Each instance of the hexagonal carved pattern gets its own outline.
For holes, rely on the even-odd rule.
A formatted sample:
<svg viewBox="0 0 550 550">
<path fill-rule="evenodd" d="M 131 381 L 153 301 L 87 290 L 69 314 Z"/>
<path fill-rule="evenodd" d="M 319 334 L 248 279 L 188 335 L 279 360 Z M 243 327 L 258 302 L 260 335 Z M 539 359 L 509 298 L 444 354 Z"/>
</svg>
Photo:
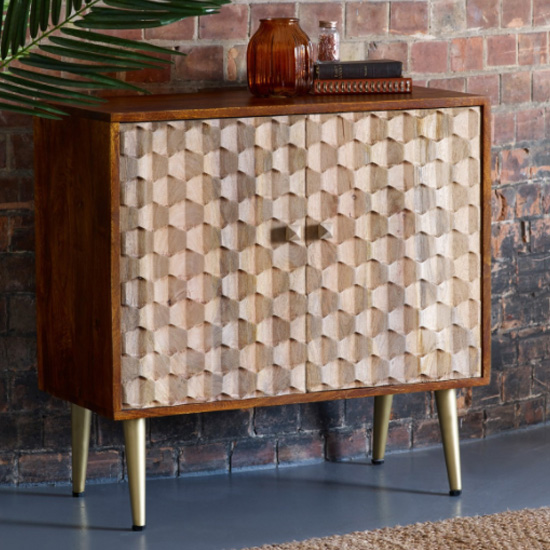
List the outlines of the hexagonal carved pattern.
<svg viewBox="0 0 550 550">
<path fill-rule="evenodd" d="M 480 376 L 480 114 L 478 108 L 449 109 L 132 124 L 121 124 L 121 208 L 122 380 L 124 408 L 134 408 L 279 395 L 289 393 Z"/>
<path fill-rule="evenodd" d="M 297 237 L 305 223 L 305 116 L 267 118 L 169 122 L 121 125 L 121 189 L 122 381 L 124 406 L 132 408 L 268 396 L 305 391 L 306 327 L 305 267 L 307 254 L 304 242 Z"/>
<path fill-rule="evenodd" d="M 481 309 L 480 112 L 478 108 L 404 111 L 310 116 L 307 122 L 307 183 L 308 205 L 307 232 L 313 235 L 308 251 L 308 348 L 307 389 L 312 391 L 476 377 L 481 375 Z"/>
</svg>

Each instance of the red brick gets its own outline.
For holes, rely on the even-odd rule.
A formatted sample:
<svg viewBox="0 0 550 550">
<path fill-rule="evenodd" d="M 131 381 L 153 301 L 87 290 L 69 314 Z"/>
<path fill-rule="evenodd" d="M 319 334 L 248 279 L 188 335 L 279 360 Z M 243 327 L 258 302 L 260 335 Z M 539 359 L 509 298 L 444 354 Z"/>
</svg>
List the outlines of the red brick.
<svg viewBox="0 0 550 550">
<path fill-rule="evenodd" d="M 546 253 L 548 251 L 550 244 L 550 219 L 545 218 L 538 220 L 534 220 L 531 224 L 532 250 L 536 252 L 542 252 Z"/>
<path fill-rule="evenodd" d="M 24 133 L 20 134 L 13 134 L 10 136 L 11 146 L 11 155 L 10 153 L 11 160 L 8 167 L 15 169 L 24 169 L 31 170 L 33 167 L 34 156 L 33 158 L 33 138 L 31 133 Z"/>
<path fill-rule="evenodd" d="M 538 102 L 546 102 L 550 96 L 550 70 L 537 70 L 533 72 L 533 101 Z"/>
<path fill-rule="evenodd" d="M 35 334 L 26 336 L 11 335 L 0 337 L 0 357 L 3 365 L 6 365 L 8 371 L 16 372 L 33 372 L 36 368 L 36 339 Z M 12 409 L 23 410 L 36 410 L 42 407 L 48 407 L 52 409 L 59 408 L 62 402 L 48 396 L 41 392 L 37 391 L 37 382 L 34 376 L 23 377 L 15 377 L 13 389 L 10 395 Z"/>
<path fill-rule="evenodd" d="M 511 28 L 518 28 L 530 26 L 531 12 L 531 4 L 530 0 L 502 0 L 502 27 Z"/>
<path fill-rule="evenodd" d="M 545 419 L 545 402 L 544 397 L 533 399 L 519 403 L 518 407 L 519 409 L 518 414 L 519 426 L 527 426 L 537 424 L 543 422 Z"/>
<path fill-rule="evenodd" d="M 483 75 L 468 77 L 467 82 L 467 91 L 470 93 L 478 93 L 489 97 L 493 105 L 497 105 L 499 102 L 500 92 L 500 85 L 499 76 L 491 74 L 492 75 Z"/>
<path fill-rule="evenodd" d="M 515 65 L 517 61 L 516 56 L 517 43 L 516 42 L 516 35 L 496 35 L 487 37 L 487 65 L 492 66 Z"/>
<path fill-rule="evenodd" d="M 507 369 L 503 374 L 503 398 L 505 402 L 508 402 L 528 397 L 530 395 L 532 380 L 532 368 L 528 366 L 521 367 L 517 366 L 511 369 Z"/>
<path fill-rule="evenodd" d="M 504 187 L 504 188 L 493 190 L 491 203 L 492 209 L 492 221 L 496 222 L 500 221 L 511 220 L 515 218 L 516 191 L 514 187 Z"/>
<path fill-rule="evenodd" d="M 455 72 L 482 70 L 483 66 L 483 37 L 469 37 L 467 38 L 459 38 L 452 40 L 450 52 L 451 70 Z"/>
<path fill-rule="evenodd" d="M 143 29 L 129 29 L 127 30 L 102 30 L 101 33 L 107 35 L 114 36 L 131 40 L 141 40 L 143 37 Z"/>
<path fill-rule="evenodd" d="M 483 425 L 484 415 L 482 411 L 474 411 L 458 418 L 459 425 L 460 440 L 480 438 L 483 437 Z"/>
<path fill-rule="evenodd" d="M 166 40 L 175 41 L 192 40 L 195 36 L 195 27 L 198 17 L 189 17 L 179 21 L 165 26 L 148 29 L 145 29 L 145 39 L 150 40 Z"/>
<path fill-rule="evenodd" d="M 524 72 L 520 72 L 506 73 L 501 76 L 501 102 L 507 104 L 513 104 L 527 102 L 531 101 L 531 73 L 526 71 Z"/>
<path fill-rule="evenodd" d="M 438 41 L 432 41 L 428 42 L 416 42 L 411 47 L 411 71 L 415 73 L 441 73 L 447 71 L 447 60 L 448 42 Z"/>
<path fill-rule="evenodd" d="M 0 292 L 9 292 L 13 291 L 30 292 L 34 292 L 35 286 L 34 259 L 31 254 L 13 254 L 9 253 L 0 255 Z M 17 273 L 17 277 L 13 276 Z"/>
<path fill-rule="evenodd" d="M 428 31 L 428 6 L 427 2 L 409 2 L 399 1 L 390 3 L 390 32 L 396 34 L 412 35 L 417 34 L 426 34 Z"/>
<path fill-rule="evenodd" d="M 70 480 L 70 458 L 68 453 L 40 453 L 38 454 L 32 454 L 24 455 L 19 458 L 19 472 L 18 481 L 21 483 L 42 483 L 65 482 Z"/>
<path fill-rule="evenodd" d="M 516 218 L 525 218 L 539 216 L 541 215 L 541 191 L 540 184 L 534 183 L 529 183 L 517 186 L 516 195 Z"/>
<path fill-rule="evenodd" d="M 458 2 L 455 0 L 438 0 L 431 2 L 432 12 L 430 29 L 434 35 L 442 37 L 450 33 L 456 33 L 465 30 L 466 26 L 466 14 L 464 2 Z"/>
<path fill-rule="evenodd" d="M 36 305 L 34 296 L 30 295 L 22 295 L 16 294 L 9 297 L 9 308 L 10 312 L 9 319 L 9 330 L 21 333 L 36 332 Z"/>
<path fill-rule="evenodd" d="M 232 4 L 223 6 L 219 13 L 199 17 L 199 37 L 202 39 L 212 39 L 216 40 L 225 39 L 246 39 L 248 36 L 248 4 Z"/>
<path fill-rule="evenodd" d="M 493 129 L 493 141 L 494 145 L 500 145 L 513 142 L 515 139 L 515 125 L 516 127 L 515 113 L 505 112 L 500 113 L 493 113 L 492 117 Z"/>
<path fill-rule="evenodd" d="M 405 74 L 409 71 L 408 64 L 408 43 L 402 41 L 385 43 L 381 42 L 369 42 L 368 58 L 377 59 L 393 59 L 401 61 L 403 64 L 403 73 Z M 417 84 L 416 80 L 414 84 Z"/>
<path fill-rule="evenodd" d="M 199 420 L 200 416 L 197 414 L 183 414 L 156 418 L 152 418 L 149 423 L 150 429 L 150 442 L 156 444 L 161 443 L 163 447 L 168 445 L 167 441 L 172 445 L 176 442 L 183 442 L 187 443 L 196 442 L 199 437 Z"/>
<path fill-rule="evenodd" d="M 18 480 L 16 476 L 16 468 L 15 457 L 11 453 L 6 453 L 0 456 L 0 484 L 5 485 L 10 484 L 15 484 Z"/>
<path fill-rule="evenodd" d="M 441 442 L 441 437 L 439 423 L 437 419 L 422 419 L 415 425 L 413 433 L 413 445 L 415 448 L 419 447 L 436 445 Z"/>
<path fill-rule="evenodd" d="M 277 2 L 276 4 L 250 4 L 251 36 L 255 33 L 259 26 L 259 20 L 264 19 L 278 17 L 296 17 L 296 5 L 293 3 L 281 3 Z"/>
<path fill-rule="evenodd" d="M 326 451 L 328 460 L 340 460 L 355 457 L 365 457 L 367 453 L 367 440 L 365 430 L 358 430 L 351 432 L 329 432 L 327 435 L 327 449 Z"/>
<path fill-rule="evenodd" d="M 550 22 L 550 0 L 533 0 L 533 26 L 547 26 Z"/>
<path fill-rule="evenodd" d="M 44 443 L 43 441 L 44 448 L 50 448 L 58 450 L 66 449 L 69 452 L 71 448 L 71 417 L 68 411 L 63 414 L 48 414 L 44 419 Z"/>
<path fill-rule="evenodd" d="M 484 28 L 488 29 L 493 28 L 497 28 L 499 23 L 498 19 L 499 13 L 499 0 L 466 0 L 466 8 L 467 26 L 470 28 Z"/>
<path fill-rule="evenodd" d="M 517 141 L 527 141 L 540 140 L 545 138 L 546 131 L 545 118 L 545 111 L 542 109 L 531 109 L 527 110 L 519 111 L 516 113 L 517 121 Z"/>
<path fill-rule="evenodd" d="M 179 57 L 176 61 L 176 73 L 177 77 L 189 80 L 202 81 L 223 81 L 223 47 L 214 45 L 212 46 L 198 46 L 182 50 L 188 55 L 183 58 Z"/>
<path fill-rule="evenodd" d="M 276 450 L 275 441 L 272 440 L 252 439 L 238 441 L 235 445 L 231 457 L 231 470 L 252 467 L 272 465 L 276 465 Z"/>
<path fill-rule="evenodd" d="M 32 177 L 26 176 L 20 176 L 17 181 L 18 181 L 17 185 L 19 190 L 19 202 L 28 202 L 34 200 L 34 181 Z M 5 180 L 0 176 L 0 187 L 2 186 Z M 2 196 L 2 191 L 0 191 L 0 203 L 4 202 L 6 201 L 1 200 Z M 32 209 L 32 205 L 29 207 Z"/>
<path fill-rule="evenodd" d="M 0 110 L 0 124 L 3 129 L 14 128 L 22 129 L 24 128 L 28 129 L 32 131 L 33 123 L 33 118 L 32 116 L 11 112 L 4 110 Z"/>
<path fill-rule="evenodd" d="M 527 180 L 529 178 L 530 158 L 528 149 L 522 148 L 514 149 L 502 151 L 501 158 L 502 158 L 501 179 L 501 184 L 511 183 L 515 183 Z"/>
<path fill-rule="evenodd" d="M 262 407 L 254 410 L 253 432 L 257 435 L 270 435 L 275 436 L 284 433 L 290 433 L 294 434 L 298 430 L 300 418 L 300 413 L 301 407 L 298 405 L 286 405 L 279 407 Z"/>
<path fill-rule="evenodd" d="M 324 440 L 321 436 L 315 435 L 299 435 L 298 437 L 292 436 L 283 439 L 279 439 L 277 454 L 279 464 L 284 464 L 293 463 L 316 460 L 322 460 L 324 457 Z"/>
<path fill-rule="evenodd" d="M 117 450 L 96 450 L 92 449 L 89 454 L 88 460 L 87 475 L 87 479 L 98 479 L 112 481 L 121 481 L 123 478 L 122 456 Z M 148 455 L 146 459 L 150 459 Z"/>
<path fill-rule="evenodd" d="M 509 429 L 516 427 L 516 408 L 515 404 L 511 403 L 509 404 L 491 407 L 486 409 L 485 434 L 487 436 Z"/>
<path fill-rule="evenodd" d="M 466 87 L 466 78 L 447 78 L 445 79 L 431 79 L 429 83 L 429 87 L 438 89 L 451 90 L 460 92 L 464 92 Z"/>
<path fill-rule="evenodd" d="M 177 461 L 175 457 L 176 454 L 173 448 L 169 447 L 167 448 L 151 448 L 147 449 L 147 476 L 168 477 L 173 477 L 177 475 Z"/>
<path fill-rule="evenodd" d="M 0 252 L 6 252 L 10 249 L 11 238 L 13 231 L 13 220 L 11 216 L 0 216 Z"/>
<path fill-rule="evenodd" d="M 546 64 L 548 57 L 547 50 L 548 48 L 547 33 L 542 33 L 519 34 L 518 38 L 518 63 L 521 65 L 535 65 Z"/>
<path fill-rule="evenodd" d="M 5 373 L 0 376 L 0 412 L 4 413 L 9 410 L 9 405 L 8 388 L 9 382 L 8 377 L 6 373 Z M 4 415 L 2 418 L 6 418 Z"/>
<path fill-rule="evenodd" d="M 159 68 L 147 68 L 135 71 L 130 71 L 125 74 L 125 80 L 129 82 L 140 83 L 154 83 L 169 82 L 171 78 L 171 64 L 159 65 Z M 170 56 L 152 54 L 147 52 L 148 55 L 152 55 L 170 61 Z M 175 58 L 177 56 L 171 56 Z"/>
<path fill-rule="evenodd" d="M 7 330 L 7 298 L 6 296 L 2 296 L 1 298 L 0 296 L 0 333 L 5 333 Z M 0 380 L 1 382 L 1 377 Z M 1 411 L 1 406 L 0 409 Z"/>
<path fill-rule="evenodd" d="M 459 414 L 463 416 L 469 412 L 472 406 L 472 388 L 458 388 L 456 392 L 457 410 Z"/>
<path fill-rule="evenodd" d="M 341 3 L 337 2 L 317 2 L 313 3 L 305 3 L 299 4 L 299 12 L 300 26 L 315 44 L 318 36 L 318 26 L 319 20 L 328 20 L 337 22 L 337 27 L 342 33 L 343 19 L 343 12 Z"/>
<path fill-rule="evenodd" d="M 7 145 L 6 136 L 2 135 L 1 137 L 0 135 L 0 169 L 8 167 L 7 166 Z"/>
<path fill-rule="evenodd" d="M 388 451 L 397 450 L 405 450 L 410 448 L 412 444 L 412 439 L 411 435 L 412 429 L 411 421 L 390 421 L 390 425 L 388 430 L 387 449 Z"/>
<path fill-rule="evenodd" d="M 521 246 L 522 241 L 521 236 L 520 223 L 499 223 L 497 224 L 493 224 L 492 229 L 491 246 L 493 257 L 497 259 L 508 257 L 517 253 Z"/>
<path fill-rule="evenodd" d="M 179 469 L 181 474 L 212 471 L 227 471 L 229 467 L 228 443 L 207 443 L 200 445 L 186 446 L 182 447 L 179 459 Z"/>
<path fill-rule="evenodd" d="M 550 355 L 550 332 L 540 327 L 524 330 L 519 333 L 520 335 L 518 350 L 518 360 L 521 364 L 542 359 L 547 360 Z M 550 234 L 550 223 L 546 220 L 539 220 L 541 227 L 541 233 L 546 239 L 546 245 L 549 239 L 545 236 Z M 545 230 L 546 234 L 543 233 Z"/>
<path fill-rule="evenodd" d="M 378 34 L 387 33 L 389 26 L 389 6 L 388 2 L 373 3 L 355 2 L 348 2 L 346 5 L 346 37 L 351 38 L 364 37 L 368 37 L 374 34 Z"/>
<path fill-rule="evenodd" d="M 232 47 L 228 50 L 227 59 L 227 80 L 233 82 L 246 82 L 247 76 L 247 58 L 246 60 L 247 50 L 245 45 Z"/>
<path fill-rule="evenodd" d="M 0 175 L 0 205 L 8 203 L 18 203 L 21 197 L 20 193 L 21 181 L 19 177 L 11 175 Z"/>
</svg>

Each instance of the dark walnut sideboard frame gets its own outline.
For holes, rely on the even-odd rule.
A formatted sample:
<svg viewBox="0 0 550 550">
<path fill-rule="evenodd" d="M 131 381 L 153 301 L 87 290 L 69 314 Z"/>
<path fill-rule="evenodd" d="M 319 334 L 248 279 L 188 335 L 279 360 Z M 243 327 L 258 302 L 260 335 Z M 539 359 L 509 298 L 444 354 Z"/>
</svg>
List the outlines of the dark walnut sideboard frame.
<svg viewBox="0 0 550 550">
<path fill-rule="evenodd" d="M 383 462 L 393 393 L 435 390 L 451 494 L 462 492 L 455 389 L 488 384 L 490 375 L 490 104 L 483 96 L 416 87 L 410 94 L 321 96 L 257 99 L 241 88 L 190 94 L 115 98 L 98 107 L 74 110 L 62 122 L 36 119 L 34 129 L 39 388 L 72 404 L 73 495 L 84 492 L 91 412 L 123 422 L 134 530 L 145 527 L 145 419 L 158 416 L 375 396 L 373 463 Z M 308 299 L 300 294 L 301 283 L 314 289 Z M 271 234 L 274 252 L 261 246 Z M 207 264 L 225 273 L 209 273 Z M 231 185 L 243 186 L 233 197 Z"/>
</svg>

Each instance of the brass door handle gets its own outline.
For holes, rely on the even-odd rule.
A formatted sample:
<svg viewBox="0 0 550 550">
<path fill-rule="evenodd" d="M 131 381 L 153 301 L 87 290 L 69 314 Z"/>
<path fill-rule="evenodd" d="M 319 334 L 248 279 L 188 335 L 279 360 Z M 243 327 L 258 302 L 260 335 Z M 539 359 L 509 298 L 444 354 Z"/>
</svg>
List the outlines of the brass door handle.
<svg viewBox="0 0 550 550">
<path fill-rule="evenodd" d="M 305 233 L 306 241 L 326 240 L 332 238 L 333 232 L 332 223 L 326 222 L 322 224 L 307 225 L 305 229 Z"/>
</svg>

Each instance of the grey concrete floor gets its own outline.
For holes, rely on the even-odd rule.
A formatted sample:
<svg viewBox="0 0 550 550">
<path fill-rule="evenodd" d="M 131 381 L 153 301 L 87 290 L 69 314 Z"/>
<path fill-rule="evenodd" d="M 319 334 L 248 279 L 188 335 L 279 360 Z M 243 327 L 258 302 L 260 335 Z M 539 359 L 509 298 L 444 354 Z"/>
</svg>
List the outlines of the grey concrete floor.
<svg viewBox="0 0 550 550">
<path fill-rule="evenodd" d="M 373 466 L 368 462 L 319 463 L 299 466 L 165 480 L 149 480 L 147 484 L 147 529 L 141 533 L 132 532 L 127 484 L 90 484 L 83 499 L 72 498 L 70 486 L 11 488 L 0 488 L 0 548 L 4 550 L 52 549 L 107 550 L 218 550 L 239 549 L 255 545 L 296 540 L 452 517 L 494 513 L 509 510 L 550 505 L 550 428 L 545 426 L 461 444 L 464 493 L 459 497 L 449 497 L 443 454 L 440 447 L 386 455 L 385 465 Z"/>
</svg>

